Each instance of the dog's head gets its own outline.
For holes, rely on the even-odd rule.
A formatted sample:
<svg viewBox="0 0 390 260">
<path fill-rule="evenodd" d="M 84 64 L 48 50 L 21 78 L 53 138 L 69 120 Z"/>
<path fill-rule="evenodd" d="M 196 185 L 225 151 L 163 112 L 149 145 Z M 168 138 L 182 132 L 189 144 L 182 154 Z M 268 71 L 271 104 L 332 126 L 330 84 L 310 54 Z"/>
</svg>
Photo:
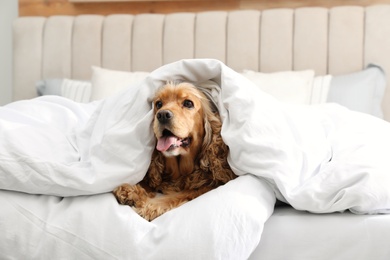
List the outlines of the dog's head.
<svg viewBox="0 0 390 260">
<path fill-rule="evenodd" d="M 192 154 L 198 153 L 202 145 L 206 130 L 204 125 L 206 114 L 210 110 L 207 99 L 203 93 L 190 83 L 168 83 L 161 88 L 157 92 L 154 99 L 154 117 L 153 128 L 157 141 L 156 149 L 167 157 Z"/>
<path fill-rule="evenodd" d="M 222 124 L 218 113 L 213 110 L 210 102 L 203 92 L 193 85 L 189 83 L 173 83 L 169 82 L 157 91 L 154 100 L 154 112 L 153 129 L 158 142 L 148 171 L 149 186 L 156 187 L 161 184 L 163 178 L 162 175 L 168 175 L 171 180 L 179 180 L 181 176 L 186 176 L 195 171 L 206 173 L 207 174 L 195 174 L 194 178 L 202 178 L 204 180 L 192 181 L 196 187 L 211 183 L 216 184 L 225 183 L 235 177 L 228 164 L 227 157 L 229 149 L 223 141 L 221 134 L 221 130 Z"/>
</svg>

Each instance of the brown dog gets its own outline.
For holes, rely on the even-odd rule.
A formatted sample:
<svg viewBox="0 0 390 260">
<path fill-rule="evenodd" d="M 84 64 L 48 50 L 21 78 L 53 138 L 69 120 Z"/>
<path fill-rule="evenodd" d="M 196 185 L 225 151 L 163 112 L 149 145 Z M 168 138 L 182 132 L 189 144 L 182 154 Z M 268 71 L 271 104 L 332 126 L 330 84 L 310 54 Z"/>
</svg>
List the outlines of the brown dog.
<svg viewBox="0 0 390 260">
<path fill-rule="evenodd" d="M 158 90 L 154 99 L 154 115 L 153 128 L 157 141 L 156 148 L 152 156 L 151 163 L 145 178 L 137 185 L 124 184 L 113 191 L 119 203 L 131 206 L 140 215 L 150 221 L 164 213 L 189 201 L 231 180 L 236 177 L 229 166 L 227 160 L 228 148 L 224 143 L 220 134 L 221 128 L 221 122 L 218 114 L 212 111 L 209 101 L 203 93 L 190 83 L 168 83 Z"/>
</svg>

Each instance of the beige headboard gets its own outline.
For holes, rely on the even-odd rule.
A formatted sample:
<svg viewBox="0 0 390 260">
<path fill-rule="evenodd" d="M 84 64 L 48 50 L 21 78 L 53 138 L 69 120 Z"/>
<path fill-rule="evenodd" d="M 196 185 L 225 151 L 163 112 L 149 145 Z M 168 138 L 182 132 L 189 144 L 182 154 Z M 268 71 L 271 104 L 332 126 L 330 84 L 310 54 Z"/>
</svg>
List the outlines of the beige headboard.
<svg viewBox="0 0 390 260">
<path fill-rule="evenodd" d="M 37 17 L 21 17 L 14 22 L 14 100 L 36 97 L 35 82 L 40 79 L 58 78 L 91 79 L 91 64 L 112 69 L 130 71 L 151 71 L 164 64 L 184 58 L 216 58 L 238 71 L 245 69 L 267 72 L 286 70 L 314 69 L 318 75 L 331 74 L 336 75 L 361 70 L 369 63 L 375 63 L 383 67 L 390 83 L 390 5 L 365 7 L 338 7 L 330 9 L 319 8 L 278 9 L 260 11 L 250 10 L 190 13 L 123 15 L 100 16 L 96 15 Z M 390 121 L 390 87 L 388 87 L 383 104 L 386 119 Z"/>
</svg>

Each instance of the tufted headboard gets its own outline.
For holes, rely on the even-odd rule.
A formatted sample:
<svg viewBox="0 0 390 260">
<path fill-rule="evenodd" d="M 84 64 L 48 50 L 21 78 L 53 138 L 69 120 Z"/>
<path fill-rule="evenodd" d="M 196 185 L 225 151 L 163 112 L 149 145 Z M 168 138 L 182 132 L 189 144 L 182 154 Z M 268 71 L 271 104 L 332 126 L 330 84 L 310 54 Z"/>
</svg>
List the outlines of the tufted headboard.
<svg viewBox="0 0 390 260">
<path fill-rule="evenodd" d="M 275 9 L 260 11 L 253 10 L 225 11 L 218 11 L 195 13 L 149 14 L 130 15 L 122 14 L 106 16 L 93 15 L 38 17 L 19 17 L 14 24 L 14 77 L 13 100 L 32 98 L 36 96 L 35 83 L 38 79 L 57 78 L 91 79 L 91 64 L 111 69 L 130 71 L 151 71 L 164 64 L 185 58 L 217 58 L 239 72 L 244 69 L 266 72 L 293 70 L 314 69 L 318 75 L 332 74 L 337 75 L 362 70 L 369 62 L 382 66 L 387 73 L 388 83 L 390 79 L 390 5 L 366 7 L 346 6 L 329 9 L 323 8 Z M 385 118 L 390 121 L 390 89 L 388 86 L 383 103 Z"/>
</svg>

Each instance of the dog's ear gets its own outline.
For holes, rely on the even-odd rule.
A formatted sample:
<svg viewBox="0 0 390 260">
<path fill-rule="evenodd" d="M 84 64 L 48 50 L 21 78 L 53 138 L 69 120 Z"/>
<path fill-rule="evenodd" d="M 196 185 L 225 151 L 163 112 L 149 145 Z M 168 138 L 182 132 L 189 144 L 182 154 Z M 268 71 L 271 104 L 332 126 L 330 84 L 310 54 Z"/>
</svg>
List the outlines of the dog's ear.
<svg viewBox="0 0 390 260">
<path fill-rule="evenodd" d="M 227 157 L 229 150 L 228 146 L 224 143 L 221 134 L 221 129 L 222 125 L 218 114 L 206 110 L 204 120 L 205 135 L 202 147 L 202 151 L 200 157 L 200 168 L 204 171 L 209 171 L 212 175 L 213 180 L 218 182 L 225 183 L 236 177 L 230 168 L 227 161 Z"/>
<path fill-rule="evenodd" d="M 151 162 L 146 176 L 149 186 L 155 188 L 161 184 L 162 182 L 162 174 L 164 170 L 164 159 L 161 153 L 160 153 L 156 150 L 155 149 L 152 155 Z"/>
</svg>

